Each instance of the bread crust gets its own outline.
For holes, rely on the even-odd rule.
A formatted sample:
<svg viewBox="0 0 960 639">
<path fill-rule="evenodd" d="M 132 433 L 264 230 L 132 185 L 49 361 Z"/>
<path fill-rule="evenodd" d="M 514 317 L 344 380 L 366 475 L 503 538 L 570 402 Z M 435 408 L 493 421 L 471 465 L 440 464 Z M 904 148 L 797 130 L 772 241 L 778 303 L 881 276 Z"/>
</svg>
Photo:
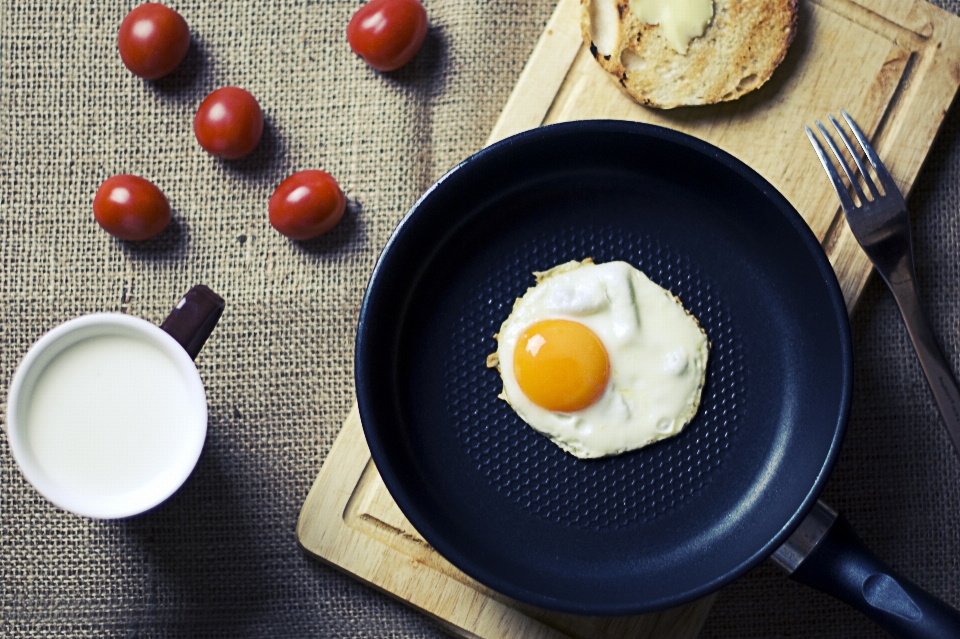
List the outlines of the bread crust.
<svg viewBox="0 0 960 639">
<path fill-rule="evenodd" d="M 641 23 L 630 8 L 628 0 L 581 0 L 581 28 L 584 41 L 601 67 L 610 74 L 625 93 L 643 105 L 664 109 L 734 100 L 766 83 L 783 60 L 796 34 L 799 0 L 714 0 L 714 16 L 702 35 L 691 40 L 686 54 L 677 53 L 670 47 L 658 26 Z"/>
</svg>

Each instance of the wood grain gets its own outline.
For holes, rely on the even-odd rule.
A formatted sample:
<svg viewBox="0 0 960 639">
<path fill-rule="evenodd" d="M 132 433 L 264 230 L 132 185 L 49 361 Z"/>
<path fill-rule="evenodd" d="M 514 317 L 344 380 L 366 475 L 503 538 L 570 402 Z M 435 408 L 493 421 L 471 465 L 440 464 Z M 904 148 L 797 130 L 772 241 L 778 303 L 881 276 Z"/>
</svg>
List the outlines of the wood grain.
<svg viewBox="0 0 960 639">
<path fill-rule="evenodd" d="M 314 555 L 350 573 L 374 587 L 414 605 L 435 618 L 457 635 L 467 637 L 521 637 L 561 639 L 622 639 L 637 637 L 664 639 L 692 639 L 697 635 L 713 602 L 713 595 L 692 604 L 650 615 L 606 619 L 561 614 L 542 610 L 511 600 L 479 584 L 461 572 L 435 552 L 410 525 L 390 497 L 371 459 L 363 434 L 358 412 L 355 407 L 348 417 L 324 464 L 302 509 L 297 528 L 297 537 L 303 548 Z"/>
<path fill-rule="evenodd" d="M 706 140 L 740 158 L 772 183 L 794 205 L 820 239 L 840 280 L 849 310 L 855 305 L 873 269 L 851 234 L 829 184 L 801 129 L 844 107 L 865 129 L 903 191 L 909 193 L 960 83 L 960 19 L 920 0 L 868 0 L 858 4 L 848 0 L 802 0 L 798 35 L 784 62 L 766 86 L 732 103 L 663 111 L 644 108 L 625 97 L 592 59 L 580 40 L 579 0 L 560 0 L 487 143 L 545 124 L 582 119 L 622 119 L 668 126 Z M 370 457 L 355 407 L 326 459 L 301 511 L 296 534 L 305 551 L 434 617 L 454 634 L 465 637 L 527 637 L 691 639 L 698 634 L 715 597 L 652 615 L 612 619 L 579 617 L 540 610 L 511 600 L 476 583 L 436 553 L 412 528 L 391 498 Z"/>
</svg>

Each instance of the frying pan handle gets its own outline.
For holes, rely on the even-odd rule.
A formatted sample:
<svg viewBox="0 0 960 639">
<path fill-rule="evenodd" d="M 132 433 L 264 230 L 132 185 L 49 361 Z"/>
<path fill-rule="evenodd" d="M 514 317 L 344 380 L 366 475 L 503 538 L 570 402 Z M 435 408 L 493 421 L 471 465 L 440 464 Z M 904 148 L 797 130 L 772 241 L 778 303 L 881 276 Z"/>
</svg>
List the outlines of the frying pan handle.
<svg viewBox="0 0 960 639">
<path fill-rule="evenodd" d="M 960 612 L 934 597 L 892 570 L 865 547 L 845 517 L 831 512 L 835 518 L 809 553 L 799 563 L 790 575 L 792 579 L 820 590 L 843 601 L 864 613 L 894 637 L 918 639 L 955 639 L 960 637 Z M 810 515 L 817 516 L 817 509 Z"/>
</svg>

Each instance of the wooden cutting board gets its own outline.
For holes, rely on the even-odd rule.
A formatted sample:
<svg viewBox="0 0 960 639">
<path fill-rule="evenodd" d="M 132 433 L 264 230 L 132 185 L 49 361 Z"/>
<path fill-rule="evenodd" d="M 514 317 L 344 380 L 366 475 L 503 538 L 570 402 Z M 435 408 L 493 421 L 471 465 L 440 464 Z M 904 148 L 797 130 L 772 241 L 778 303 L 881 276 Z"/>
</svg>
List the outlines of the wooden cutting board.
<svg viewBox="0 0 960 639">
<path fill-rule="evenodd" d="M 798 34 L 784 62 L 765 86 L 733 103 L 662 111 L 643 108 L 622 94 L 580 41 L 579 0 L 560 0 L 487 143 L 545 124 L 582 119 L 621 119 L 653 123 L 684 131 L 725 149 L 758 171 L 789 199 L 821 240 L 840 281 L 849 309 L 857 302 L 872 268 L 849 231 L 835 196 L 801 128 L 844 107 L 866 131 L 904 193 L 909 192 L 960 83 L 960 19 L 921 0 L 801 0 Z M 311 554 L 434 617 L 456 635 L 466 637 L 613 639 L 630 637 L 688 639 L 696 637 L 713 603 L 713 596 L 659 614 L 611 619 L 579 617 L 540 610 L 511 600 L 473 581 L 436 553 L 409 524 L 390 497 L 369 455 L 356 407 L 347 418 L 303 506 L 297 528 L 298 542 Z"/>
</svg>

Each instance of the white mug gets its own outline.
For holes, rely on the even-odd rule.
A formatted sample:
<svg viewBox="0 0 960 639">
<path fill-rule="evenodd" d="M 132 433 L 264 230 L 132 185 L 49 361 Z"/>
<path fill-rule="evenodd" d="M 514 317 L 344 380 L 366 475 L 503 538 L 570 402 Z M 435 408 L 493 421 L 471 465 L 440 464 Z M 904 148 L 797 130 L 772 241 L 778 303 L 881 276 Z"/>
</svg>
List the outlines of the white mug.
<svg viewBox="0 0 960 639">
<path fill-rule="evenodd" d="M 11 452 L 26 479 L 50 502 L 76 514 L 101 519 L 129 517 L 151 509 L 171 496 L 188 478 L 196 464 L 205 441 L 207 426 L 207 405 L 203 383 L 193 361 L 223 312 L 224 300 L 202 284 L 189 290 L 161 326 L 127 315 L 103 313 L 83 316 L 66 322 L 46 333 L 30 348 L 14 374 L 8 395 L 6 425 Z"/>
</svg>

